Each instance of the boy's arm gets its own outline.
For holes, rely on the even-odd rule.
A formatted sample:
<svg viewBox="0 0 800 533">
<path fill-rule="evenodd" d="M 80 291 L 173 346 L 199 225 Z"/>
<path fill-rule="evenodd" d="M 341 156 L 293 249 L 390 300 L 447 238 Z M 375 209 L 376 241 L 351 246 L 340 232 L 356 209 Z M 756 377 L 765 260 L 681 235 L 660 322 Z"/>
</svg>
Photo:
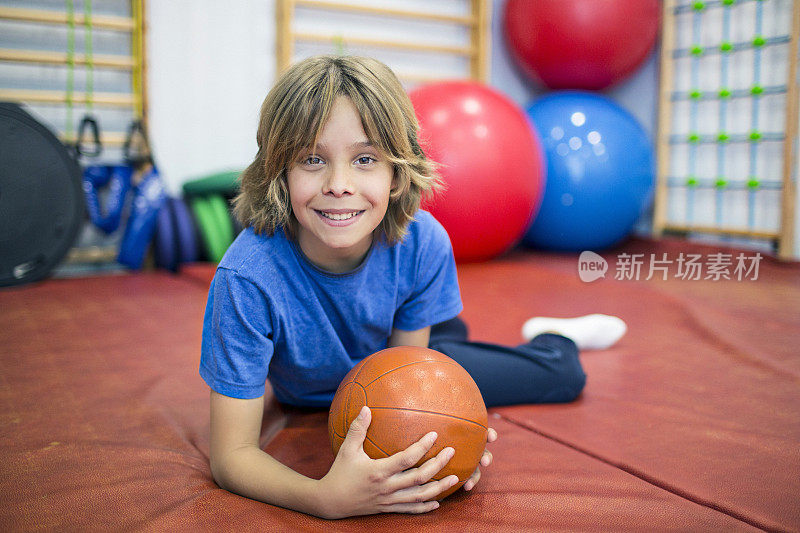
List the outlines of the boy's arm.
<svg viewBox="0 0 800 533">
<path fill-rule="evenodd" d="M 387 458 L 372 460 L 363 450 L 363 444 L 372 415 L 366 406 L 352 424 L 331 469 L 323 479 L 315 480 L 297 473 L 262 451 L 258 446 L 264 405 L 263 397 L 251 400 L 230 398 L 211 391 L 211 469 L 215 480 L 222 488 L 247 497 L 325 518 L 336 518 L 382 512 L 422 513 L 437 508 L 439 503 L 430 500 L 459 481 L 453 474 L 435 482 L 430 479 L 440 471 L 453 455 L 453 449 L 448 447 L 419 467 L 412 468 L 435 443 L 435 434 L 428 434 L 405 450 Z"/>
<path fill-rule="evenodd" d="M 413 331 L 407 331 L 394 328 L 387 342 L 387 347 L 406 346 L 416 346 L 426 348 L 428 347 L 430 336 L 430 327 L 426 327 L 421 329 Z"/>
<path fill-rule="evenodd" d="M 312 514 L 319 514 L 318 501 L 314 494 L 316 481 L 295 472 L 261 450 L 259 442 L 264 405 L 264 396 L 254 399 L 239 399 L 227 397 L 211 390 L 210 437 L 210 464 L 213 477 L 221 488 L 247 497 Z"/>
</svg>

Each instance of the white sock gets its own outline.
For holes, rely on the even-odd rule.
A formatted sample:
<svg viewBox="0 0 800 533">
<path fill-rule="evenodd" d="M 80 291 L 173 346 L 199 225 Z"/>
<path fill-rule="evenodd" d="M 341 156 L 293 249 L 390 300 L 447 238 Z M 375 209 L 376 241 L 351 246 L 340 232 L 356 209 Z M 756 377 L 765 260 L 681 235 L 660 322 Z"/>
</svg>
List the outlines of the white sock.
<svg viewBox="0 0 800 533">
<path fill-rule="evenodd" d="M 593 314 L 580 317 L 564 319 L 560 318 L 534 317 L 525 322 L 522 328 L 522 335 L 526 340 L 530 340 L 542 333 L 557 333 L 574 341 L 579 349 L 606 349 L 618 341 L 627 332 L 627 326 L 624 321 L 617 317 L 603 314 Z"/>
</svg>

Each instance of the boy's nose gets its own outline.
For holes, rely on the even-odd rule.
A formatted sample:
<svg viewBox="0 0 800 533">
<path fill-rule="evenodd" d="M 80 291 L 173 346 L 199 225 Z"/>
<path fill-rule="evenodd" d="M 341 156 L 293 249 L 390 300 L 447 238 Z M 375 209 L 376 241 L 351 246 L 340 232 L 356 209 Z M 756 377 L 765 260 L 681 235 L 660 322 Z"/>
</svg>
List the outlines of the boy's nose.
<svg viewBox="0 0 800 533">
<path fill-rule="evenodd" d="M 323 186 L 323 194 L 329 194 L 335 197 L 340 197 L 347 194 L 353 194 L 353 183 L 348 169 L 342 168 L 332 168 L 329 172 L 326 180 Z"/>
</svg>

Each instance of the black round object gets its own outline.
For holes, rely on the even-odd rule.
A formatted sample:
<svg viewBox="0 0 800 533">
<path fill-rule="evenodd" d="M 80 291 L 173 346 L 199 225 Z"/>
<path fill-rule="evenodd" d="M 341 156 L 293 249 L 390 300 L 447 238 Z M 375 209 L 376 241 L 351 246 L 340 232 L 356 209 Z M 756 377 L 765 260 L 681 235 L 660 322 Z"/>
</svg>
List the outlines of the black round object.
<svg viewBox="0 0 800 533">
<path fill-rule="evenodd" d="M 80 168 L 67 149 L 51 132 L 16 104 L 0 102 L 0 286 L 17 285 L 38 280 L 46 276 L 60 262 L 75 240 L 84 220 L 84 203 Z"/>
</svg>

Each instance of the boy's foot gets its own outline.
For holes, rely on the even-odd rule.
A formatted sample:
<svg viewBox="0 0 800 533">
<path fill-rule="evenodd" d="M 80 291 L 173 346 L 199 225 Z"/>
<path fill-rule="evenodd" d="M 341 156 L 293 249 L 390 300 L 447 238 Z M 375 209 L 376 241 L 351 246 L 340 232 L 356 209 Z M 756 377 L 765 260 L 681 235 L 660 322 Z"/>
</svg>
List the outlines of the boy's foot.
<svg viewBox="0 0 800 533">
<path fill-rule="evenodd" d="M 603 314 L 592 314 L 580 317 L 563 319 L 562 318 L 534 317 L 525 322 L 522 328 L 522 335 L 528 341 L 540 334 L 547 333 L 555 333 L 571 339 L 575 342 L 579 349 L 606 349 L 618 341 L 627 332 L 627 326 L 624 321 L 617 317 Z"/>
</svg>

